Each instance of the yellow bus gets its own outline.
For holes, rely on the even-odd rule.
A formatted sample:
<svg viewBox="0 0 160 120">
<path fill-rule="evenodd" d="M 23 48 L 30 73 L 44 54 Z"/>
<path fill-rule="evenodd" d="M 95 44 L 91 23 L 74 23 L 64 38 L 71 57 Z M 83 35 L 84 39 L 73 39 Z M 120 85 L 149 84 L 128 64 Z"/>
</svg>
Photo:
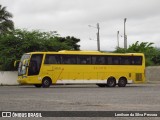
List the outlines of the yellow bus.
<svg viewBox="0 0 160 120">
<path fill-rule="evenodd" d="M 95 51 L 61 51 L 57 52 L 32 52 L 24 54 L 21 59 L 19 63 L 18 72 L 18 82 L 21 84 L 31 84 L 36 86 L 37 87 L 42 87 L 46 88 L 53 84 L 80 84 L 89 83 L 96 84 L 100 87 L 114 87 L 117 85 L 120 87 L 125 87 L 127 83 L 128 84 L 133 83 L 144 83 L 145 81 L 145 58 L 143 53 L 122 53 L 124 54 L 116 53 L 110 53 Z"/>
</svg>

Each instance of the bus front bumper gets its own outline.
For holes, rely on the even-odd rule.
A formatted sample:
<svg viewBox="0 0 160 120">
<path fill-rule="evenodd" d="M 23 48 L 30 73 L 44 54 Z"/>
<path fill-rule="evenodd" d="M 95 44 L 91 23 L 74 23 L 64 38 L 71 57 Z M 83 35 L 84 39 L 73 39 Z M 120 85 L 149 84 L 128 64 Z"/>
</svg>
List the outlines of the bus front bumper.
<svg viewBox="0 0 160 120">
<path fill-rule="evenodd" d="M 18 76 L 18 78 L 17 82 L 20 84 L 30 84 L 29 79 L 28 81 L 27 76 Z"/>
</svg>

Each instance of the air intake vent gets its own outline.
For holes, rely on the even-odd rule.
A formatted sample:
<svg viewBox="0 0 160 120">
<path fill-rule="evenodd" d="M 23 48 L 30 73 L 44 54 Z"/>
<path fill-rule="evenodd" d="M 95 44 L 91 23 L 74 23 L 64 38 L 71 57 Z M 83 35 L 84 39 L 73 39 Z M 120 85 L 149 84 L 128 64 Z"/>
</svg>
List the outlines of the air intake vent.
<svg viewBox="0 0 160 120">
<path fill-rule="evenodd" d="M 136 73 L 136 81 L 142 81 L 142 73 Z"/>
</svg>

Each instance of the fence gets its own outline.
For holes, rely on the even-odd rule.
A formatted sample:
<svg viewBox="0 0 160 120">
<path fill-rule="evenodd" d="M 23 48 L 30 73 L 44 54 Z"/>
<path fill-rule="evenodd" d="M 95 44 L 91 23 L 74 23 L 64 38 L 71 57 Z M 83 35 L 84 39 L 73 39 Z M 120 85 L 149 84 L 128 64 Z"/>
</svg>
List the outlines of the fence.
<svg viewBox="0 0 160 120">
<path fill-rule="evenodd" d="M 17 74 L 19 74 L 15 71 L 0 71 L 0 85 L 18 85 L 17 78 Z"/>
<path fill-rule="evenodd" d="M 146 67 L 146 80 L 150 82 L 151 82 L 154 81 L 152 82 L 156 81 L 160 81 L 160 66 L 153 66 L 149 67 Z"/>
</svg>

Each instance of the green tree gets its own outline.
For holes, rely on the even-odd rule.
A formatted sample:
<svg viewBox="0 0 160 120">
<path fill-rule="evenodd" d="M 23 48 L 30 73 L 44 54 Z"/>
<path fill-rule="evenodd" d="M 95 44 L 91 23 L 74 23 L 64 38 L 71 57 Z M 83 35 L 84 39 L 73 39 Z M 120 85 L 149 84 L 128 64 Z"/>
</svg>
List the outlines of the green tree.
<svg viewBox="0 0 160 120">
<path fill-rule="evenodd" d="M 155 47 L 154 57 L 152 58 L 152 62 L 153 61 L 155 65 L 160 65 L 160 49 L 156 48 Z"/>
<path fill-rule="evenodd" d="M 0 5 L 0 34 L 1 34 L 5 33 L 14 29 L 14 24 L 12 20 L 10 18 L 14 17 L 13 16 L 11 13 L 6 10 L 6 7 L 2 7 L 2 5 Z"/>
<path fill-rule="evenodd" d="M 157 63 L 159 59 L 159 55 L 156 53 L 159 53 L 160 54 L 157 50 L 157 49 L 152 46 L 154 43 L 142 42 L 140 44 L 138 40 L 137 42 L 131 45 L 130 45 L 128 49 L 121 48 L 117 48 L 114 52 L 121 53 L 128 53 L 126 52 L 131 53 L 144 53 L 146 60 L 146 65 L 148 66 L 157 64 L 156 61 Z M 156 59 L 155 57 L 156 55 Z"/>
<path fill-rule="evenodd" d="M 139 41 L 135 42 L 137 43 L 131 45 L 130 47 L 129 45 L 128 51 L 140 52 L 144 52 L 144 53 L 154 49 L 154 47 L 152 46 L 154 43 L 143 42 L 139 44 Z"/>
<path fill-rule="evenodd" d="M 73 37 L 61 37 L 55 32 L 41 32 L 37 30 L 31 31 L 17 29 L 15 30 L 11 32 L 0 36 L 0 70 L 14 70 L 13 63 L 16 60 L 20 59 L 20 58 L 24 53 L 36 51 L 51 51 L 68 50 L 79 50 L 79 45 L 76 44 L 81 40 Z"/>
<path fill-rule="evenodd" d="M 64 43 L 72 48 L 70 49 L 73 50 L 79 50 L 80 49 L 80 45 L 76 44 L 81 41 L 79 40 L 81 39 L 78 39 L 72 36 L 73 37 L 68 36 L 66 37 L 60 37 L 59 40 L 60 42 Z"/>
</svg>

